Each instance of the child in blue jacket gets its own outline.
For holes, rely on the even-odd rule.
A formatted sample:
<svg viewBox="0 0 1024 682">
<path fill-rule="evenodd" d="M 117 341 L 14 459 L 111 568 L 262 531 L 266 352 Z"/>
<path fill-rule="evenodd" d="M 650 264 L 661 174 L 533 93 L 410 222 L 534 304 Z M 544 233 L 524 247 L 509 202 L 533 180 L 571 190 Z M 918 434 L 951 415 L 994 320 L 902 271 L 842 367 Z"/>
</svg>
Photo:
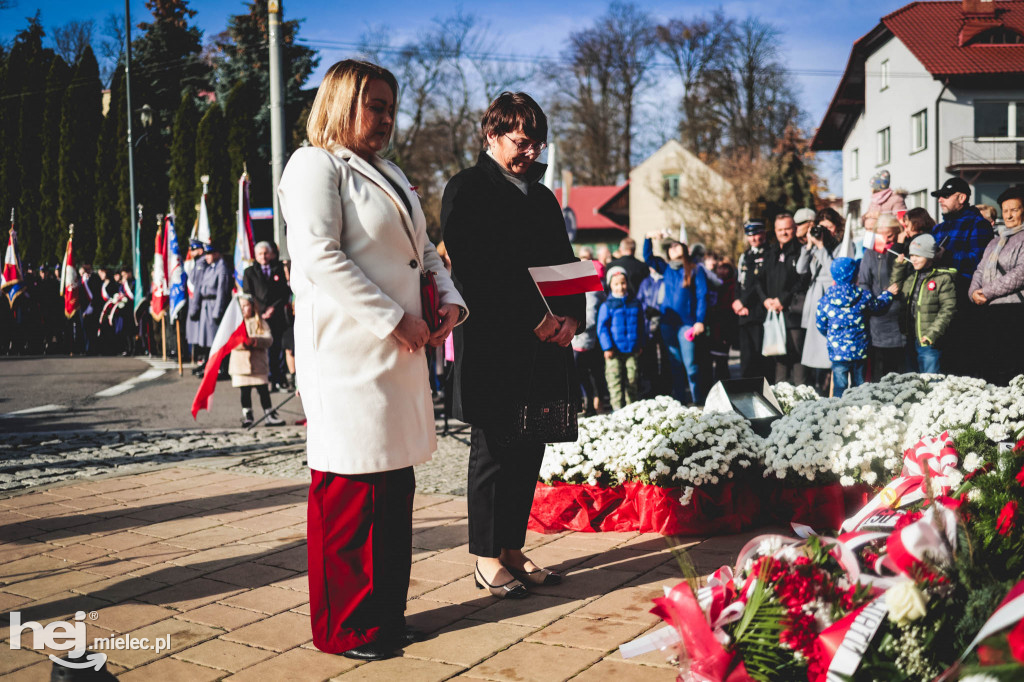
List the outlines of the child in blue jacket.
<svg viewBox="0 0 1024 682">
<path fill-rule="evenodd" d="M 883 312 L 892 302 L 895 287 L 891 286 L 876 297 L 870 291 L 853 285 L 858 272 L 858 262 L 849 258 L 838 258 L 832 262 L 831 274 L 835 282 L 825 293 L 818 305 L 816 316 L 816 328 L 826 337 L 829 356 L 832 364 L 833 388 L 833 397 L 841 397 L 849 385 L 860 386 L 865 380 L 868 340 L 866 314 Z"/>
<path fill-rule="evenodd" d="M 637 359 L 646 340 L 646 321 L 641 303 L 630 293 L 625 268 L 611 267 L 606 275 L 611 294 L 601 306 L 598 315 L 597 329 L 600 342 L 605 358 L 605 374 L 612 406 L 616 410 L 637 400 L 639 385 L 637 367 Z"/>
</svg>

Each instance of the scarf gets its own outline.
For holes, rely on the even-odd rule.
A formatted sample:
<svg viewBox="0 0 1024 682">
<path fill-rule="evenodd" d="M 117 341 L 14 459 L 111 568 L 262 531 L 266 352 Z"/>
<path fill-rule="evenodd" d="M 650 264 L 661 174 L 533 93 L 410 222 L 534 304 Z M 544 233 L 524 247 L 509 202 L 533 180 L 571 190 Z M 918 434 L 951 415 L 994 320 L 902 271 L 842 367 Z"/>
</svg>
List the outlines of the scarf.
<svg viewBox="0 0 1024 682">
<path fill-rule="evenodd" d="M 1004 225 L 999 227 L 999 237 L 995 247 L 988 258 L 985 262 L 983 268 L 984 281 L 987 283 L 993 282 L 998 276 L 998 260 L 1001 251 L 1009 239 L 1011 237 L 1024 229 L 1024 223 L 1013 228 L 1009 228 Z"/>
</svg>

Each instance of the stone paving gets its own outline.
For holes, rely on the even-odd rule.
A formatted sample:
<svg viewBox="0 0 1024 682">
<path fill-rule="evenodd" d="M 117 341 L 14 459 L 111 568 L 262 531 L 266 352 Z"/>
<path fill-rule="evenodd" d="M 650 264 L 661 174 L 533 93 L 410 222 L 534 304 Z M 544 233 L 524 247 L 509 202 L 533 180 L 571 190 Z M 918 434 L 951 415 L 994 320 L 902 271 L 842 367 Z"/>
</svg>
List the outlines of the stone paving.
<svg viewBox="0 0 1024 682">
<path fill-rule="evenodd" d="M 659 651 L 624 661 L 617 646 L 660 625 L 649 612 L 650 600 L 680 578 L 663 537 L 633 533 L 592 533 L 528 534 L 528 552 L 539 563 L 569 572 L 563 585 L 536 589 L 527 600 L 501 602 L 475 589 L 466 541 L 466 506 L 464 498 L 419 492 L 415 503 L 414 560 L 407 615 L 410 623 L 432 634 L 428 640 L 406 647 L 401 658 L 366 664 L 316 651 L 310 642 L 305 556 L 305 482 L 237 469 L 219 470 L 212 455 L 143 472 L 71 481 L 0 498 L 0 675 L 6 680 L 48 680 L 53 666 L 45 654 L 61 652 L 11 649 L 7 612 L 20 611 L 22 621 L 69 621 L 77 610 L 87 612 L 87 637 L 171 637 L 167 651 L 99 649 L 109 655 L 108 669 L 122 681 L 197 680 L 471 680 L 524 681 L 674 680 L 676 674 Z M 699 571 L 706 573 L 730 561 L 751 533 L 739 536 L 682 539 Z M 456 454 L 439 458 L 440 466 L 455 466 Z M 234 454 L 219 464 L 238 467 Z"/>
</svg>

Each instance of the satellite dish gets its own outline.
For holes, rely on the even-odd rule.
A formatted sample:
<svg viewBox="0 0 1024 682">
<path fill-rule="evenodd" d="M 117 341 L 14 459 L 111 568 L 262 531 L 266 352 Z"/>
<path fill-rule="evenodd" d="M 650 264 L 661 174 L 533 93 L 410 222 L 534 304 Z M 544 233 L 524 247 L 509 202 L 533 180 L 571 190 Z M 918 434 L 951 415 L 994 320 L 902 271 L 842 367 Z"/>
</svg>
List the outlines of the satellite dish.
<svg viewBox="0 0 1024 682">
<path fill-rule="evenodd" d="M 562 209 L 563 216 L 565 223 L 567 235 L 570 241 L 574 240 L 577 233 L 578 225 L 574 211 L 571 208 L 567 207 Z"/>
</svg>

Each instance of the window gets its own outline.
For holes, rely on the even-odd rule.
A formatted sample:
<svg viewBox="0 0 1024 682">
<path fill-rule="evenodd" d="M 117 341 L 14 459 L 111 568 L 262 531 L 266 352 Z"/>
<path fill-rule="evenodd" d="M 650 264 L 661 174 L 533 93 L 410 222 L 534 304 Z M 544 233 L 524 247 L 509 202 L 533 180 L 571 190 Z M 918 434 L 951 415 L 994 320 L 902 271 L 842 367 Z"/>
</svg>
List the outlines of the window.
<svg viewBox="0 0 1024 682">
<path fill-rule="evenodd" d="M 889 86 L 889 60 L 887 59 L 882 61 L 880 66 L 881 68 L 880 74 L 881 76 L 881 83 L 880 90 L 886 90 Z"/>
<path fill-rule="evenodd" d="M 876 134 L 877 141 L 876 160 L 876 165 L 883 165 L 890 162 L 890 127 L 885 127 Z"/>
<path fill-rule="evenodd" d="M 911 116 L 911 152 L 917 152 L 923 150 L 927 147 L 927 110 L 923 110 Z"/>
<path fill-rule="evenodd" d="M 908 194 L 905 200 L 908 210 L 914 208 L 920 207 L 927 208 L 927 190 L 921 190 Z"/>
<path fill-rule="evenodd" d="M 859 149 L 853 149 L 850 153 L 850 179 L 854 180 L 859 178 Z"/>
<path fill-rule="evenodd" d="M 974 129 L 976 138 L 1014 138 L 1024 136 L 1024 102 L 1008 102 L 980 101 L 974 103 Z"/>
<path fill-rule="evenodd" d="M 669 174 L 664 176 L 664 198 L 668 199 L 671 198 L 678 198 L 679 194 L 679 174 Z"/>
</svg>

